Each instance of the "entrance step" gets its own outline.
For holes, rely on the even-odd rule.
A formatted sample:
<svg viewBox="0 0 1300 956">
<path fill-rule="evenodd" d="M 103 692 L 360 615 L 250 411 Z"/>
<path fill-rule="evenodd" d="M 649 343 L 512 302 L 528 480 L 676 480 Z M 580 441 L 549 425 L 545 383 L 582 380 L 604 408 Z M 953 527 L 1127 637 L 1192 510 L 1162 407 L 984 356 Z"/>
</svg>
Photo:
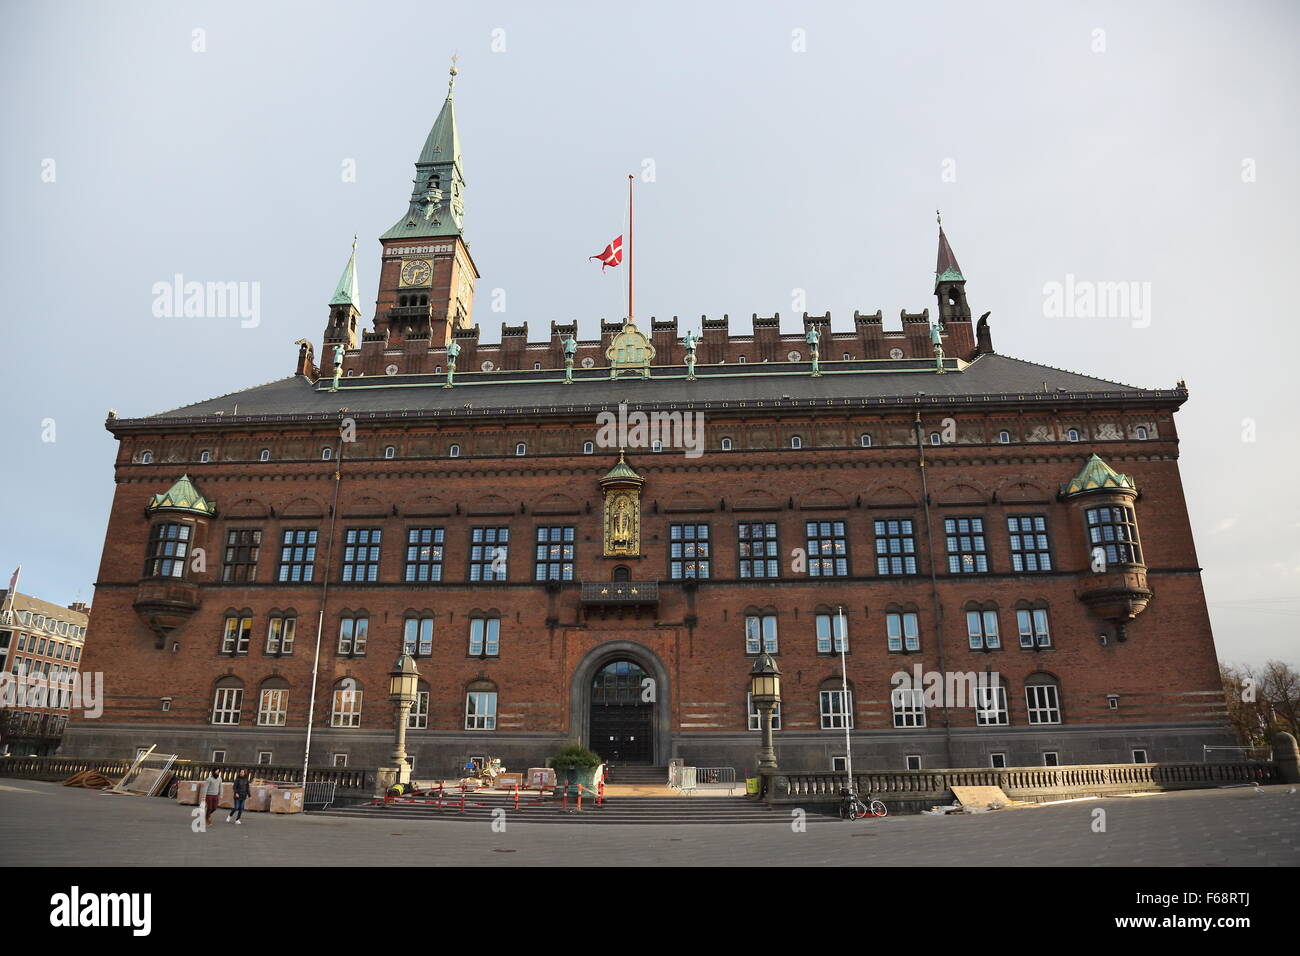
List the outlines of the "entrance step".
<svg viewBox="0 0 1300 956">
<path fill-rule="evenodd" d="M 561 801 L 549 799 L 540 804 L 536 792 L 521 796 L 520 809 L 515 809 L 513 795 L 501 793 L 471 793 L 466 796 L 465 809 L 444 804 L 441 810 L 433 803 L 395 803 L 336 808 L 315 812 L 321 815 L 358 819 L 443 820 L 481 823 L 494 821 L 494 811 L 504 810 L 509 821 L 521 823 L 556 824 L 574 823 L 640 825 L 767 824 L 790 825 L 790 812 L 770 809 L 766 804 L 744 797 L 705 799 L 694 799 L 677 796 L 661 797 L 622 796 L 609 798 L 598 808 L 592 800 L 584 799 L 582 810 L 577 812 L 575 800 L 570 799 L 567 812 Z M 810 822 L 836 819 L 809 812 L 807 818 Z"/>
<path fill-rule="evenodd" d="M 648 785 L 667 786 L 668 770 L 666 766 L 662 767 L 638 765 L 612 765 L 607 783 L 615 785 Z"/>
</svg>

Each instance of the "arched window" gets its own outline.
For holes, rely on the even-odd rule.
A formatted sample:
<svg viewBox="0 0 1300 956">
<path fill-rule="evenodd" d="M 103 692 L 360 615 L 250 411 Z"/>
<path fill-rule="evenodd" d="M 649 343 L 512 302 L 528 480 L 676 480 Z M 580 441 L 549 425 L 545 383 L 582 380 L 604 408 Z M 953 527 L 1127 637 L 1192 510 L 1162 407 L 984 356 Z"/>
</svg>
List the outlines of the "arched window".
<svg viewBox="0 0 1300 956">
<path fill-rule="evenodd" d="M 779 653 L 778 618 L 775 608 L 770 607 L 761 609 L 752 607 L 745 610 L 745 653 L 752 655 L 762 653 L 775 654 Z"/>
<path fill-rule="evenodd" d="M 265 653 L 270 656 L 292 656 L 296 631 L 297 617 L 295 611 L 281 611 L 273 609 L 269 614 Z"/>
<path fill-rule="evenodd" d="M 494 610 L 486 611 L 473 610 L 469 614 L 470 624 L 468 654 L 472 657 L 498 657 L 500 650 L 500 613 Z"/>
<path fill-rule="evenodd" d="M 976 713 L 976 722 L 977 726 L 1005 725 L 1009 724 L 1009 713 L 1006 680 L 1000 676 L 993 680 L 991 675 L 980 673 L 975 689 L 974 699 L 971 703 Z"/>
<path fill-rule="evenodd" d="M 395 456 L 396 450 L 394 446 L 389 445 L 385 447 L 384 452 L 384 459 L 393 459 Z"/>
<path fill-rule="evenodd" d="M 746 364 L 747 360 L 746 356 L 742 354 L 738 358 L 738 364 Z"/>
<path fill-rule="evenodd" d="M 971 650 L 997 650 L 1001 648 L 998 610 L 996 604 L 991 603 L 979 604 L 975 602 L 968 602 L 965 609 L 968 637 L 968 645 Z"/>
<path fill-rule="evenodd" d="M 730 437 L 723 437 L 721 440 L 721 450 L 728 451 L 732 450 L 733 442 Z"/>
<path fill-rule="evenodd" d="M 663 448 L 663 444 L 661 440 L 655 439 L 652 443 L 652 453 L 658 453 L 662 452 Z"/>
<path fill-rule="evenodd" d="M 485 680 L 472 681 L 467 687 L 465 711 L 465 730 L 495 730 L 496 724 L 498 695 L 496 686 L 493 682 Z"/>
<path fill-rule="evenodd" d="M 931 445 L 940 445 L 942 441 L 941 433 L 937 432 L 930 432 L 929 439 Z"/>
<path fill-rule="evenodd" d="M 242 706 L 243 684 L 237 677 L 227 676 L 218 680 L 215 688 L 211 722 L 216 725 L 239 725 Z"/>
<path fill-rule="evenodd" d="M 536 370 L 540 370 L 542 366 L 540 362 L 534 362 L 533 365 L 533 369 Z"/>
<path fill-rule="evenodd" d="M 860 436 L 860 447 L 872 447 L 872 438 L 870 434 L 864 433 Z"/>
<path fill-rule="evenodd" d="M 846 361 L 851 360 L 852 356 L 846 352 L 842 354 L 842 359 Z"/>
<path fill-rule="evenodd" d="M 432 610 L 419 611 L 408 611 L 404 618 L 404 630 L 403 649 L 405 653 L 415 657 L 427 657 L 432 654 L 434 621 Z"/>
<path fill-rule="evenodd" d="M 1080 434 L 1079 430 L 1075 428 L 1068 429 L 1067 437 L 1069 442 L 1078 442 L 1080 439 Z"/>
<path fill-rule="evenodd" d="M 270 453 L 269 449 L 262 449 L 259 453 L 259 461 L 266 462 L 270 460 Z"/>
<path fill-rule="evenodd" d="M 259 694 L 257 722 L 258 726 L 285 726 L 287 721 L 288 683 L 285 679 L 278 677 L 271 677 L 262 683 Z"/>
<path fill-rule="evenodd" d="M 460 457 L 461 451 L 460 444 L 453 444 L 449 446 L 448 452 L 448 456 L 452 458 Z"/>
<path fill-rule="evenodd" d="M 515 445 L 515 456 L 526 456 L 526 443 L 520 442 Z"/>
<path fill-rule="evenodd" d="M 328 461 L 332 459 L 332 449 L 328 446 L 326 446 L 321 449 L 321 460 Z"/>
<path fill-rule="evenodd" d="M 1045 601 L 1019 601 L 1016 605 L 1016 613 L 1020 647 L 1024 649 L 1051 647 L 1051 637 L 1048 616 L 1048 606 Z"/>
<path fill-rule="evenodd" d="M 210 451 L 205 449 L 200 452 L 199 459 L 200 463 L 206 463 L 210 462 L 211 456 Z"/>
<path fill-rule="evenodd" d="M 594 443 L 589 441 L 584 443 L 583 448 L 583 454 L 594 454 Z"/>
<path fill-rule="evenodd" d="M 891 652 L 915 652 L 920 650 L 918 614 L 914 605 L 891 605 L 885 607 L 885 617 L 887 637 L 887 650 Z"/>
<path fill-rule="evenodd" d="M 612 580 L 617 582 L 624 581 L 631 581 L 631 576 L 630 569 L 624 565 L 619 565 L 614 568 L 612 574 Z"/>
<path fill-rule="evenodd" d="M 1148 429 L 1144 426 L 1138 426 L 1136 430 L 1136 439 L 1144 441 L 1148 439 Z"/>
<path fill-rule="evenodd" d="M 802 440 L 801 436 L 796 435 L 791 437 L 790 443 L 790 447 L 795 450 L 802 448 Z"/>
<path fill-rule="evenodd" d="M 363 701 L 363 690 L 357 679 L 348 677 L 337 681 L 333 686 L 331 698 L 330 726 L 338 728 L 360 727 Z"/>
<path fill-rule="evenodd" d="M 853 728 L 853 695 L 851 682 L 846 690 L 843 680 L 838 677 L 825 679 L 819 687 L 819 709 L 821 730 Z"/>
<path fill-rule="evenodd" d="M 839 614 L 837 609 L 833 609 L 827 606 L 819 606 L 815 613 L 815 625 L 816 649 L 819 654 L 837 654 L 843 651 L 848 652 L 847 635 L 847 617 Z"/>
<path fill-rule="evenodd" d="M 150 451 L 143 451 L 140 456 L 140 464 L 149 464 L 153 463 L 153 453 Z"/>
<path fill-rule="evenodd" d="M 1010 432 L 1006 430 L 1001 430 L 998 435 L 998 439 L 999 443 L 1007 444 L 1011 442 L 1011 437 Z"/>
<path fill-rule="evenodd" d="M 1025 682 L 1026 704 L 1029 724 L 1061 724 L 1060 692 L 1058 680 L 1049 674 L 1040 672 L 1029 676 Z"/>
</svg>

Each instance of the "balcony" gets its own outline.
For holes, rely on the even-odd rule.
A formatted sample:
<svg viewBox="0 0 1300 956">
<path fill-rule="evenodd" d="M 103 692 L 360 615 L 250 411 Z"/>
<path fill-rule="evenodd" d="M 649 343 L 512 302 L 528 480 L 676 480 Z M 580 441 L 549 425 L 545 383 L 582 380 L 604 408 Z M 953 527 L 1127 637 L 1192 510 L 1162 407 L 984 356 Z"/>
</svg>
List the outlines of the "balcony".
<svg viewBox="0 0 1300 956">
<path fill-rule="evenodd" d="M 580 603 L 585 607 L 615 607 L 620 608 L 657 607 L 659 600 L 659 581 L 583 581 L 581 587 Z"/>
</svg>

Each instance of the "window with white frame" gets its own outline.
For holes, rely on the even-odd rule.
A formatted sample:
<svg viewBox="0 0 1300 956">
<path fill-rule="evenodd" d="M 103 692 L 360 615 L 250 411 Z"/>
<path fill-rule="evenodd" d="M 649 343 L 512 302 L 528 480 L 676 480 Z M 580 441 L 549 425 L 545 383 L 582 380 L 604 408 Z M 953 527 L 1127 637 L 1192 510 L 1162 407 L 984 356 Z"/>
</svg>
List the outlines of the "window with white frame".
<svg viewBox="0 0 1300 956">
<path fill-rule="evenodd" d="M 790 442 L 790 447 L 795 450 L 802 448 L 802 440 L 801 436 L 796 435 L 791 437 Z"/>
<path fill-rule="evenodd" d="M 1051 646 L 1051 639 L 1046 608 L 1017 609 L 1017 618 L 1020 647 L 1026 648 Z"/>
<path fill-rule="evenodd" d="M 748 730 L 753 731 L 758 731 L 762 730 L 761 715 L 752 698 L 752 693 L 747 693 Z M 778 700 L 774 706 L 772 713 L 772 730 L 781 730 L 781 704 Z"/>
<path fill-rule="evenodd" d="M 976 684 L 974 705 L 976 713 L 976 722 L 978 726 L 1005 725 L 1009 723 L 1008 699 L 1005 687 L 998 685 Z"/>
<path fill-rule="evenodd" d="M 416 699 L 409 713 L 408 724 L 408 729 L 427 729 L 428 723 L 429 702 L 430 694 L 429 690 L 417 690 Z"/>
<path fill-rule="evenodd" d="M 726 451 L 732 450 L 733 446 L 733 440 L 729 437 L 723 437 L 721 440 L 721 450 Z"/>
<path fill-rule="evenodd" d="M 359 687 L 336 685 L 333 693 L 330 720 L 330 726 L 339 728 L 352 727 L 359 727 L 361 723 L 363 692 Z"/>
<path fill-rule="evenodd" d="M 287 718 L 287 705 L 288 691 L 287 687 L 270 686 L 264 687 L 260 691 L 257 724 L 263 726 L 285 726 Z"/>
<path fill-rule="evenodd" d="M 891 691 L 891 705 L 893 716 L 893 726 L 897 728 L 920 727 L 926 726 L 924 695 L 924 689 L 902 688 L 896 688 Z"/>
<path fill-rule="evenodd" d="M 594 454 L 594 443 L 589 441 L 584 443 L 583 448 L 583 454 Z"/>
<path fill-rule="evenodd" d="M 248 653 L 252 627 L 252 616 L 245 614 L 233 614 L 226 616 L 221 648 L 221 653 L 227 655 L 242 655 Z"/>
<path fill-rule="evenodd" d="M 456 458 L 460 456 L 461 452 L 461 445 L 453 443 L 449 446 L 448 453 L 448 457 Z"/>
<path fill-rule="evenodd" d="M 817 652 L 825 654 L 847 652 L 846 632 L 846 618 L 837 613 L 832 613 L 828 611 L 817 612 L 815 619 Z"/>
<path fill-rule="evenodd" d="M 211 723 L 219 725 L 237 725 L 240 720 L 243 690 L 240 686 L 230 684 L 216 688 Z"/>
<path fill-rule="evenodd" d="M 995 649 L 1001 649 L 997 610 L 988 610 L 967 610 L 966 614 L 969 646 L 972 650 Z"/>
<path fill-rule="evenodd" d="M 273 753 L 272 751 L 258 751 L 257 756 L 257 765 L 269 765 L 272 763 Z"/>
<path fill-rule="evenodd" d="M 998 439 L 999 443 L 1007 444 L 1011 442 L 1011 437 L 1010 432 L 1006 430 L 1001 430 L 998 435 Z"/>
<path fill-rule="evenodd" d="M 276 615 L 269 619 L 265 654 L 275 656 L 288 656 L 292 655 L 296 632 L 296 616 L 280 616 Z"/>
<path fill-rule="evenodd" d="M 918 617 L 916 612 L 899 611 L 886 613 L 887 647 L 888 651 L 916 651 L 920 650 L 918 623 Z"/>
<path fill-rule="evenodd" d="M 851 690 L 845 691 L 842 686 L 835 688 L 827 688 L 819 691 L 820 727 L 824 730 L 853 728 L 853 698 Z"/>
<path fill-rule="evenodd" d="M 476 657 L 499 657 L 500 621 L 499 616 L 473 616 L 470 621 L 469 655 Z"/>
<path fill-rule="evenodd" d="M 1059 689 L 1055 683 L 1042 679 L 1031 678 L 1025 688 L 1029 724 L 1061 724 Z"/>
<path fill-rule="evenodd" d="M 1043 765 L 1049 767 L 1054 767 L 1060 765 L 1058 752 L 1047 751 L 1042 753 L 1043 761 Z"/>
<path fill-rule="evenodd" d="M 432 655 L 433 616 L 405 617 L 403 649 L 405 653 L 415 657 L 426 657 Z"/>
<path fill-rule="evenodd" d="M 920 771 L 922 768 L 922 755 L 915 754 L 905 755 L 905 769 L 909 771 Z"/>
<path fill-rule="evenodd" d="M 497 715 L 497 694 L 495 690 L 479 689 L 471 689 L 466 696 L 465 730 L 495 730 Z"/>
<path fill-rule="evenodd" d="M 1007 761 L 1005 752 L 992 752 L 989 754 L 990 760 L 990 767 L 994 769 L 1003 769 L 1007 767 Z"/>
<path fill-rule="evenodd" d="M 873 440 L 871 435 L 866 433 L 860 434 L 860 447 L 871 447 Z"/>
<path fill-rule="evenodd" d="M 340 625 L 338 653 L 344 656 L 361 656 L 365 654 L 368 637 L 368 618 L 364 616 L 346 616 L 340 619 Z"/>
<path fill-rule="evenodd" d="M 745 620 L 745 641 L 747 654 L 758 654 L 762 652 L 773 654 L 778 653 L 778 640 L 777 617 L 774 613 L 747 613 Z"/>
<path fill-rule="evenodd" d="M 1147 751 L 1144 749 L 1134 749 L 1132 752 L 1133 763 L 1138 764 L 1144 764 L 1149 762 Z"/>
</svg>

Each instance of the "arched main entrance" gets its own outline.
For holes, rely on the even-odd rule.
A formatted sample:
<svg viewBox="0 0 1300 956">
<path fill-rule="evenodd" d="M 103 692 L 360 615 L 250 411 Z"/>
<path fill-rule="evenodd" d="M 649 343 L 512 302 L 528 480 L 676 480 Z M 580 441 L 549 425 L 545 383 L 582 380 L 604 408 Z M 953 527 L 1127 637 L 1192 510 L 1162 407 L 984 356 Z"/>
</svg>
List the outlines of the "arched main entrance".
<svg viewBox="0 0 1300 956">
<path fill-rule="evenodd" d="M 640 665 L 630 660 L 620 659 L 611 661 L 596 671 L 591 683 L 588 731 L 589 747 L 603 758 L 615 764 L 648 764 L 654 761 L 654 681 Z"/>
</svg>

